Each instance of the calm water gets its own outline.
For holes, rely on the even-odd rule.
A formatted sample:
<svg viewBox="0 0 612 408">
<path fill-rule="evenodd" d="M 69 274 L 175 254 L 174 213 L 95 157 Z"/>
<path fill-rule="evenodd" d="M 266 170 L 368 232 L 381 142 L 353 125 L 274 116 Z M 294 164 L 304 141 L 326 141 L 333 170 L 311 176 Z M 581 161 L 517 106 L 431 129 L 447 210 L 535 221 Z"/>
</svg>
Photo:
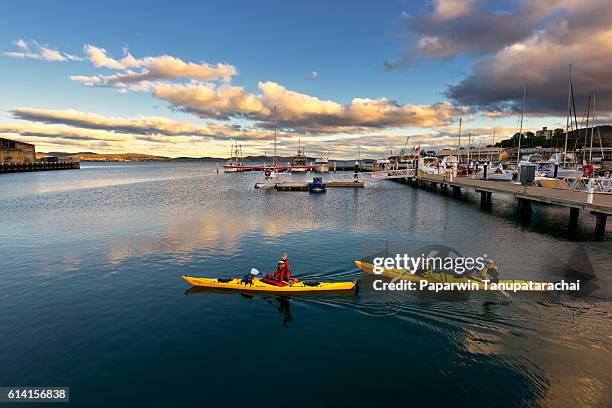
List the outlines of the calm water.
<svg viewBox="0 0 612 408">
<path fill-rule="evenodd" d="M 385 181 L 359 189 L 333 189 L 321 195 L 253 190 L 259 174 L 216 174 L 213 165 L 187 164 L 84 164 L 82 170 L 0 175 L 0 386 L 71 386 L 72 406 L 171 406 L 262 405 L 282 401 L 290 406 L 401 404 L 565 406 L 569 405 L 612 406 L 611 243 L 590 244 L 593 224 L 590 214 L 582 215 L 579 243 L 566 240 L 566 210 L 537 206 L 530 226 L 516 223 L 514 202 L 495 198 L 493 211 L 480 211 L 476 195 L 459 200 Z M 417 247 L 441 242 L 469 255 L 487 254 L 498 262 L 503 277 L 545 280 L 581 278 L 585 290 L 578 294 L 515 294 L 510 302 L 502 294 L 473 294 L 376 293 L 352 261 L 390 247 Z M 271 272 L 281 252 L 288 251 L 294 274 L 329 280 L 362 279 L 362 290 L 356 295 L 249 296 L 191 290 L 180 274 L 214 277 L 244 274 L 252 267 Z"/>
</svg>

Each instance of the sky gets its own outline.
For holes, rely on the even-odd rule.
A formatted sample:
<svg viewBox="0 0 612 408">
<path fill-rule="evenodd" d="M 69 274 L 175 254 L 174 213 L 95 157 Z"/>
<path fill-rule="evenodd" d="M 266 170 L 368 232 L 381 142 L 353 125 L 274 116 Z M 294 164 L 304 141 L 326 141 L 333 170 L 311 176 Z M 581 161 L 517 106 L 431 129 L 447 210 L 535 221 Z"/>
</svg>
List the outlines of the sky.
<svg viewBox="0 0 612 408">
<path fill-rule="evenodd" d="M 230 145 L 237 141 L 245 154 L 271 154 L 276 130 L 280 154 L 292 154 L 300 141 L 309 156 L 326 153 L 335 158 L 378 157 L 407 145 L 420 145 L 423 150 L 456 145 L 460 117 L 464 134 L 471 133 L 474 145 L 486 145 L 516 133 L 524 86 L 526 90 L 524 129 L 565 127 L 570 63 L 578 116 L 585 109 L 589 95 L 595 94 L 597 123 L 608 123 L 612 110 L 612 9 L 606 0 L 487 1 L 483 0 L 369 1 L 206 1 L 140 2 L 12 1 L 4 1 L 0 21 L 0 136 L 35 143 L 38 152 L 144 153 L 174 157 L 229 156 Z"/>
</svg>

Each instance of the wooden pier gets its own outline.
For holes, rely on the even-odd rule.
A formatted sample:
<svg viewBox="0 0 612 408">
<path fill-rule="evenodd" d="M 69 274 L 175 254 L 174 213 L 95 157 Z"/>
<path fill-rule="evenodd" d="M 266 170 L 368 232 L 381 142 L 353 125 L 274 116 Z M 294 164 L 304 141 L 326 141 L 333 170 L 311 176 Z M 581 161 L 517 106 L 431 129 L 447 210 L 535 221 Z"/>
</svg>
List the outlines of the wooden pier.
<svg viewBox="0 0 612 408">
<path fill-rule="evenodd" d="M 273 188 L 279 191 L 308 191 L 308 182 L 281 182 L 273 184 Z M 358 180 L 360 181 L 330 181 L 324 182 L 327 188 L 364 188 L 364 181 Z M 255 188 L 262 188 L 261 186 L 259 187 Z"/>
<path fill-rule="evenodd" d="M 80 162 L 54 162 L 48 163 L 44 162 L 26 163 L 14 164 L 16 163 L 8 163 L 0 164 L 0 173 L 28 172 L 39 171 L 63 170 L 76 169 L 80 169 Z"/>
<path fill-rule="evenodd" d="M 592 195 L 592 200 L 589 200 L 587 192 L 572 191 L 533 186 L 528 186 L 507 182 L 484 180 L 467 177 L 448 177 L 444 175 L 433 175 L 419 172 L 417 176 L 398 180 L 418 187 L 428 185 L 431 191 L 436 191 L 439 186 L 442 191 L 452 190 L 452 195 L 457 198 L 461 197 L 462 189 L 471 190 L 481 194 L 481 206 L 486 207 L 492 206 L 492 193 L 510 195 L 516 199 L 518 213 L 521 220 L 528 221 L 532 212 L 531 203 L 536 202 L 549 204 L 570 208 L 569 219 L 570 230 L 575 230 L 580 210 L 587 210 L 596 217 L 595 240 L 603 241 L 605 236 L 607 216 L 612 214 L 612 194 L 596 193 Z"/>
</svg>

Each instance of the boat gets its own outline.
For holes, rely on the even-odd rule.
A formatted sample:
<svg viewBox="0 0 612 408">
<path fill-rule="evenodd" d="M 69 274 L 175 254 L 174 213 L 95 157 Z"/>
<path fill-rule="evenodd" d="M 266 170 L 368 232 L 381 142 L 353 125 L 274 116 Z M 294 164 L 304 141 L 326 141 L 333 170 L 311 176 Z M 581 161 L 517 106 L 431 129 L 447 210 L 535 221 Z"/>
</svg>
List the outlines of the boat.
<svg viewBox="0 0 612 408">
<path fill-rule="evenodd" d="M 380 171 L 389 170 L 391 167 L 391 161 L 387 158 L 380 158 L 382 159 L 377 159 L 374 164 L 374 170 L 376 171 Z"/>
<path fill-rule="evenodd" d="M 223 166 L 224 172 L 229 173 L 240 172 L 245 171 L 246 168 L 243 161 L 242 154 L 241 146 L 237 144 L 232 144 L 231 149 L 230 157 L 226 165 Z"/>
<path fill-rule="evenodd" d="M 254 291 L 284 293 L 305 292 L 313 292 L 348 291 L 355 290 L 356 282 L 331 282 L 309 281 L 301 281 L 288 286 L 278 286 L 262 282 L 260 278 L 254 278 L 251 283 L 245 284 L 242 278 L 200 278 L 188 276 L 181 277 L 194 286 L 220 289 L 244 291 Z"/>
<path fill-rule="evenodd" d="M 273 179 L 278 177 L 279 173 L 276 167 L 277 166 L 264 166 L 264 176 L 265 180 Z"/>
<path fill-rule="evenodd" d="M 558 178 L 540 177 L 536 177 L 535 182 L 538 187 L 550 188 L 564 190 L 569 190 L 570 187 L 568 182 L 566 180 Z"/>
<path fill-rule="evenodd" d="M 307 158 L 303 149 L 300 144 L 301 142 L 298 138 L 298 149 L 297 153 L 293 157 L 290 163 L 290 171 L 296 173 L 302 173 L 307 172 L 312 168 L 307 163 Z"/>
<path fill-rule="evenodd" d="M 475 173 L 475 178 L 477 178 L 495 181 L 513 181 L 513 175 L 512 171 L 504 169 L 502 163 L 492 164 L 488 166 L 486 178 L 484 172 L 484 167 L 481 167 L 479 171 Z"/>
<path fill-rule="evenodd" d="M 312 182 L 308 183 L 308 191 L 310 192 L 317 193 L 326 192 L 326 184 L 324 184 L 321 177 L 314 177 Z"/>
<path fill-rule="evenodd" d="M 314 161 L 315 171 L 323 173 L 325 173 L 329 172 L 329 162 L 328 158 L 322 155 L 321 155 Z"/>
<path fill-rule="evenodd" d="M 497 268 L 492 271 L 485 268 L 475 274 L 460 274 L 437 272 L 429 270 L 417 274 L 413 274 L 403 269 L 389 269 L 385 268 L 382 273 L 376 275 L 373 271 L 374 265 L 365 261 L 355 260 L 355 265 L 367 274 L 378 276 L 383 276 L 388 278 L 416 282 L 423 280 L 434 283 L 438 282 L 449 283 L 468 283 L 477 285 L 479 290 L 491 290 L 490 286 L 485 286 L 483 280 L 487 280 L 491 282 L 508 285 L 517 284 L 528 284 L 531 282 L 543 284 L 546 282 L 536 282 L 532 281 L 511 279 L 503 280 L 498 279 Z"/>
</svg>

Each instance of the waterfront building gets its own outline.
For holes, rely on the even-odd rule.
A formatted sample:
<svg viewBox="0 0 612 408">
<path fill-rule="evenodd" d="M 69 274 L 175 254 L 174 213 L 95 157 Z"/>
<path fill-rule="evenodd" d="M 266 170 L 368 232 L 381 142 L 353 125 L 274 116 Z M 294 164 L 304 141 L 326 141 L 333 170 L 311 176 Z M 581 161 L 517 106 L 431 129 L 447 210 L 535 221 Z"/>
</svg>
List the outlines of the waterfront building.
<svg viewBox="0 0 612 408">
<path fill-rule="evenodd" d="M 547 139 L 551 139 L 553 135 L 553 130 L 546 127 L 543 127 L 541 130 L 537 130 L 536 133 L 536 137 L 544 137 Z"/>
<path fill-rule="evenodd" d="M 17 164 L 32 163 L 36 162 L 35 153 L 35 146 L 32 144 L 26 143 L 4 138 L 0 138 L 0 164 Z"/>
</svg>

